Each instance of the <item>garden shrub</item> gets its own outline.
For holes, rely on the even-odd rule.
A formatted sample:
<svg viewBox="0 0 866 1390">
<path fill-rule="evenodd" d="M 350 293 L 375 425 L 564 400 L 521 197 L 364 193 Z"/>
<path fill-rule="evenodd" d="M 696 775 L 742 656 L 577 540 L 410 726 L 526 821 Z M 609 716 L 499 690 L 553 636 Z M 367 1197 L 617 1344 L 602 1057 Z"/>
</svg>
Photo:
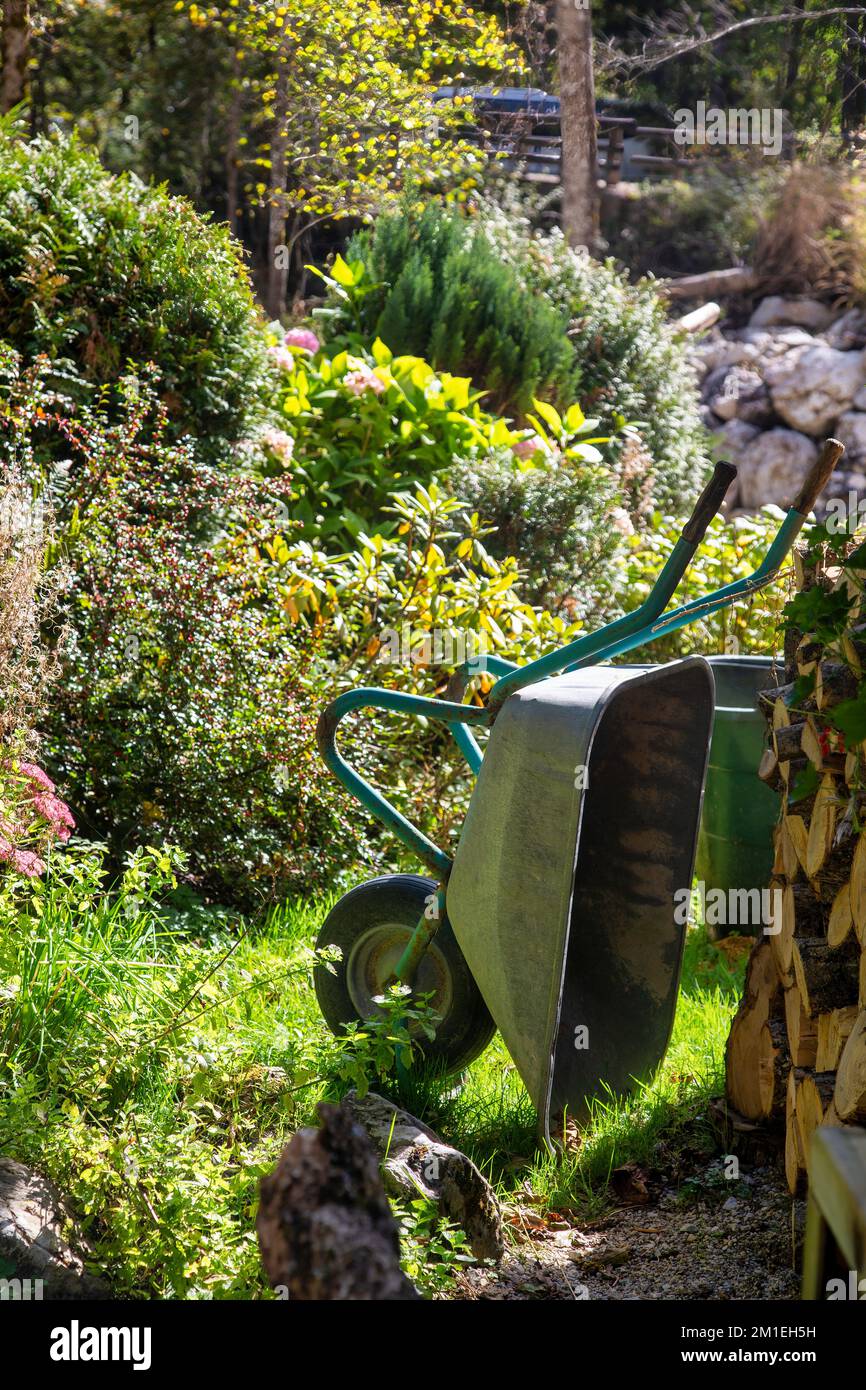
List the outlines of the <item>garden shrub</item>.
<svg viewBox="0 0 866 1390">
<path fill-rule="evenodd" d="M 365 266 L 364 294 L 355 298 L 356 316 L 341 315 L 341 322 L 370 338 L 378 334 L 398 353 L 426 358 L 436 369 L 469 376 L 475 385 L 486 389 L 490 409 L 526 412 L 534 396 L 555 394 L 560 401 L 573 400 L 574 362 L 566 332 L 568 314 L 542 297 L 530 297 L 477 225 L 473 227 L 460 212 L 431 201 L 418 212 L 409 207 L 380 215 L 372 229 L 361 230 L 351 240 L 347 254 L 349 266 Z"/>
<path fill-rule="evenodd" d="M 352 343 L 377 331 L 396 351 L 411 350 L 427 354 L 434 363 L 447 346 L 445 366 L 470 376 L 475 386 L 493 386 L 490 400 L 496 408 L 527 412 L 531 396 L 548 397 L 561 409 L 577 397 L 586 411 L 599 417 L 602 434 L 621 436 L 610 456 L 615 459 L 624 445 L 623 426 L 633 423 L 639 431 L 651 472 L 654 505 L 682 511 L 693 501 L 709 467 L 693 374 L 686 361 L 685 344 L 667 320 L 663 304 L 651 280 L 632 285 L 612 262 L 600 263 L 569 247 L 561 232 L 536 232 L 519 204 L 505 208 L 483 201 L 470 219 L 432 202 L 419 213 L 408 207 L 400 214 L 387 214 L 351 240 L 346 259 L 329 279 L 329 304 L 324 311 Z M 483 313 L 482 301 L 475 302 L 471 279 L 452 295 L 442 278 L 443 248 L 462 237 L 467 262 L 487 266 L 492 259 L 508 282 L 514 311 L 504 315 L 492 302 L 491 335 L 523 343 L 518 320 L 533 326 L 541 309 L 548 318 L 547 336 L 558 346 L 553 365 L 540 365 L 506 390 L 488 380 L 491 347 L 473 355 L 462 338 L 468 314 Z M 569 362 L 559 353 L 563 340 L 570 348 Z M 472 330 L 476 340 L 482 331 L 477 323 Z M 429 292 L 430 311 L 423 306 Z"/>
<path fill-rule="evenodd" d="M 548 411 L 548 426 L 534 416 L 531 429 L 515 429 L 507 419 L 489 414 L 469 379 L 435 371 L 429 363 L 416 356 L 396 356 L 379 337 L 369 346 L 357 342 L 350 352 L 327 343 L 323 348 L 310 330 L 294 329 L 285 335 L 274 326 L 269 333 L 271 357 L 280 374 L 274 405 L 286 427 L 264 432 L 271 459 L 270 473 L 290 468 L 293 480 L 289 517 L 304 538 L 336 546 L 348 545 L 363 531 L 387 529 L 388 520 L 383 511 L 393 490 L 431 481 L 451 467 L 455 459 L 478 460 L 500 453 L 530 469 L 550 449 L 557 449 L 570 466 L 598 463 L 602 457 L 596 444 L 607 445 L 607 439 L 593 437 L 598 421 L 585 419 L 579 407 L 571 407 L 563 419 L 542 402 L 538 409 Z M 604 511 L 604 498 L 599 497 L 599 512 Z"/>
<path fill-rule="evenodd" d="M 512 556 L 519 566 L 522 590 L 528 602 L 554 610 L 567 610 L 572 618 L 603 620 L 614 604 L 615 561 L 632 526 L 627 511 L 618 505 L 615 477 L 601 470 L 567 468 L 554 459 L 545 459 L 532 469 L 522 468 L 513 460 L 499 454 L 477 462 L 457 464 L 448 476 L 448 488 L 493 528 L 485 543 L 488 553 L 500 562 Z"/>
<path fill-rule="evenodd" d="M 287 483 L 283 478 L 263 482 L 219 473 L 198 460 L 189 446 L 167 442 L 164 406 L 156 402 L 149 378 L 126 378 L 116 393 L 112 423 L 87 406 L 65 417 L 34 369 L 19 381 L 15 398 L 19 434 L 36 439 L 35 456 L 49 434 L 67 455 L 61 517 L 53 550 L 69 568 L 59 612 L 65 628 L 58 658 L 60 670 L 45 718 L 45 760 L 73 807 L 82 834 L 108 842 L 115 865 L 138 843 L 172 843 L 188 852 L 191 877 L 204 889 L 227 900 L 250 902 L 307 883 L 323 884 L 355 853 L 351 834 L 341 826 L 334 784 L 316 756 L 313 740 L 315 708 L 303 675 L 314 639 L 290 641 L 279 608 L 260 595 L 255 580 L 257 547 L 274 532 Z M 219 519 L 221 530 L 199 537 L 201 518 Z"/>
<path fill-rule="evenodd" d="M 0 126 L 0 335 L 30 363 L 44 352 L 57 366 L 56 382 L 77 399 L 114 382 L 130 362 L 156 364 L 171 438 L 192 435 L 202 456 L 221 464 L 245 434 L 255 409 L 264 369 L 264 345 L 241 253 L 226 229 L 195 212 L 190 203 L 141 182 L 133 175 L 111 176 L 75 135 L 21 141 L 8 126 Z"/>
<path fill-rule="evenodd" d="M 513 208 L 505 210 L 486 203 L 479 212 L 483 227 L 498 255 L 516 272 L 529 295 L 546 299 L 569 320 L 569 336 L 579 369 L 574 381 L 574 391 L 586 410 L 599 417 L 603 434 L 616 433 L 627 422 L 635 423 L 647 455 L 653 502 L 657 509 L 688 515 L 709 468 L 705 433 L 698 414 L 698 401 L 693 374 L 687 363 L 685 341 L 666 319 L 664 306 L 653 283 L 647 279 L 633 286 L 611 261 L 600 263 L 571 248 L 558 230 L 547 233 L 532 231 L 528 218 Z M 619 449 L 625 448 L 626 437 L 619 434 Z"/>
</svg>

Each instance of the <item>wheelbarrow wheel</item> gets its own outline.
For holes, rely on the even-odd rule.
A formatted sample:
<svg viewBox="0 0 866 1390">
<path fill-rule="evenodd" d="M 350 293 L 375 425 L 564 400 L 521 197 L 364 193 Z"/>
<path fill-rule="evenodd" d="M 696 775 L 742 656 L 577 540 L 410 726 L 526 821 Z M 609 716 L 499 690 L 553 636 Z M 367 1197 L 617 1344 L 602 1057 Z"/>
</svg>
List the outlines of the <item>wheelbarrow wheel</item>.
<svg viewBox="0 0 866 1390">
<path fill-rule="evenodd" d="M 335 1035 L 341 1035 L 349 1023 L 368 1021 L 378 1013 L 375 997 L 382 994 L 394 975 L 396 964 L 437 887 L 434 881 L 417 875 L 399 874 L 379 877 L 354 888 L 334 905 L 319 934 L 316 948 L 338 947 L 342 954 L 329 971 L 322 963 L 316 966 L 314 976 L 316 995 L 324 1018 Z M 416 993 L 431 995 L 430 1005 L 439 1018 L 434 1041 L 420 1040 L 423 1058 L 448 1073 L 461 1070 L 487 1047 L 496 1029 L 447 919 L 442 920 L 418 967 L 414 983 Z"/>
</svg>

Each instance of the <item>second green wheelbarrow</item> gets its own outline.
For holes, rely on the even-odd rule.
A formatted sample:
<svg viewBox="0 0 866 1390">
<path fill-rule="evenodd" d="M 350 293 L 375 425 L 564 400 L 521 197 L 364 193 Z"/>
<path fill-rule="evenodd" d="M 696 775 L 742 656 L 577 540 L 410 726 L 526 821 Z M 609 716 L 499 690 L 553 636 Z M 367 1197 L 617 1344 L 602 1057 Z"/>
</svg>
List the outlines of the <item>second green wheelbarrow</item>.
<svg viewBox="0 0 866 1390">
<path fill-rule="evenodd" d="M 647 669 L 599 664 L 658 638 L 771 583 L 844 449 L 829 439 L 754 574 L 668 612 L 664 612 L 737 471 L 719 463 L 645 603 L 636 611 L 522 667 L 487 655 L 485 668 L 498 677 L 483 705 L 461 703 L 477 663 L 458 670 L 445 701 L 376 688 L 353 689 L 334 700 L 319 718 L 318 739 L 322 757 L 346 788 L 418 856 L 430 875 L 392 874 L 361 884 L 336 902 L 316 942 L 340 958 L 316 966 L 315 987 L 324 1018 L 335 1032 L 373 1017 L 385 988 L 398 981 L 429 997 L 438 1022 L 434 1041 L 422 1044 L 424 1055 L 447 1071 L 459 1071 L 485 1048 L 498 1027 L 538 1113 L 542 1135 L 549 1143 L 552 1117 L 566 1111 L 577 1116 L 599 1094 L 624 1091 L 651 1073 L 664 1054 L 673 1024 L 686 928 L 676 898 L 691 884 L 714 709 L 712 667 L 700 656 Z M 477 779 L 453 861 L 353 769 L 336 748 L 336 727 L 347 714 L 367 707 L 447 721 Z M 489 730 L 483 757 L 472 727 Z"/>
</svg>

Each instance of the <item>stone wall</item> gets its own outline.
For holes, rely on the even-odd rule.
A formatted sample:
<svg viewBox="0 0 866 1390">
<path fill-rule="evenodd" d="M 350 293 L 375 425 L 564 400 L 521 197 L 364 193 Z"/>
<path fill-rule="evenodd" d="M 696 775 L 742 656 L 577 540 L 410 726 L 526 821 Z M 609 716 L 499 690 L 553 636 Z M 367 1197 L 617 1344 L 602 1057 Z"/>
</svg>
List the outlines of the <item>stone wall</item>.
<svg viewBox="0 0 866 1390">
<path fill-rule="evenodd" d="M 830 434 L 846 445 L 846 456 L 824 494 L 824 502 L 833 497 L 866 496 L 866 312 L 858 310 L 839 311 L 815 300 L 772 297 L 761 300 L 744 329 L 715 329 L 693 347 L 691 356 L 700 381 L 703 421 L 715 437 L 715 455 L 739 466 L 738 496 L 730 498 L 733 508 L 752 510 L 768 503 L 787 505 L 818 454 L 820 442 Z"/>
</svg>

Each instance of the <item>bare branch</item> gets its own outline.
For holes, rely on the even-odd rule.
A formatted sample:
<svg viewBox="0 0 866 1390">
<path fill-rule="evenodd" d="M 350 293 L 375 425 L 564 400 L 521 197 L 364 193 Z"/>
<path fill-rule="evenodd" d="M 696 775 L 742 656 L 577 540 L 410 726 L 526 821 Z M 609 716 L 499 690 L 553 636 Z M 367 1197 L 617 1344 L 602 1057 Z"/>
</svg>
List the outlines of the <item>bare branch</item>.
<svg viewBox="0 0 866 1390">
<path fill-rule="evenodd" d="M 796 9 L 776 14 L 756 15 L 737 20 L 727 6 L 717 7 L 725 17 L 716 28 L 708 32 L 694 11 L 686 3 L 681 12 L 666 16 L 665 22 L 653 22 L 652 31 L 638 53 L 624 53 L 613 40 L 600 44 L 596 65 L 598 70 L 624 77 L 647 73 L 670 61 L 712 45 L 737 33 L 763 25 L 801 23 L 823 21 L 835 17 L 866 14 L 865 6 L 837 7 L 816 11 Z"/>
</svg>

